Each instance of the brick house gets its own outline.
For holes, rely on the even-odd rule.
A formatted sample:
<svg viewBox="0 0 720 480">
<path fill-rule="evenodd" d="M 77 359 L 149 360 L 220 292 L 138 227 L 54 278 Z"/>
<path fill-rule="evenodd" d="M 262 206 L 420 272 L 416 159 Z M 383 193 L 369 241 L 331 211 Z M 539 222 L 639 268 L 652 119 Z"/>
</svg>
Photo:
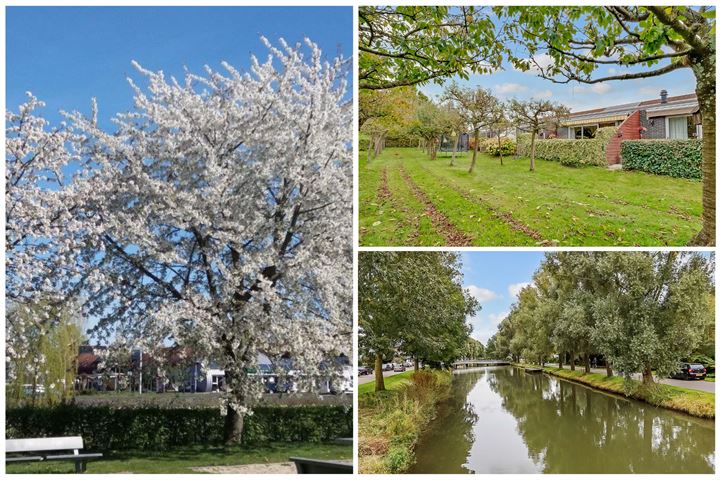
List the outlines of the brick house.
<svg viewBox="0 0 720 480">
<path fill-rule="evenodd" d="M 617 135 L 610 140 L 606 148 L 607 164 L 611 165 L 620 163 L 620 141 L 625 140 L 650 139 L 683 139 L 702 138 L 702 121 L 695 93 L 669 97 L 666 90 L 661 90 L 659 98 L 655 99 L 572 113 L 560 123 L 557 133 L 558 138 L 576 139 L 593 138 L 598 128 L 613 126 L 618 128 Z"/>
</svg>

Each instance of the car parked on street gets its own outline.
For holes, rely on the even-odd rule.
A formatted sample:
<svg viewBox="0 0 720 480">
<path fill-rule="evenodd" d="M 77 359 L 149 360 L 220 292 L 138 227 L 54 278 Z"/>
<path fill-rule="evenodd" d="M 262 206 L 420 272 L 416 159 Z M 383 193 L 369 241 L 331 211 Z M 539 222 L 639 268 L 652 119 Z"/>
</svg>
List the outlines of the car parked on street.
<svg viewBox="0 0 720 480">
<path fill-rule="evenodd" d="M 362 366 L 358 367 L 358 374 L 359 376 L 368 375 L 373 373 L 373 370 L 369 367 Z"/>
<path fill-rule="evenodd" d="M 692 363 L 680 363 L 678 366 L 678 370 L 672 374 L 672 378 L 686 380 L 695 379 L 699 379 L 701 380 L 705 378 L 707 374 L 707 370 L 702 364 Z"/>
<path fill-rule="evenodd" d="M 386 363 L 388 364 L 383 364 L 383 371 L 392 371 L 394 367 L 393 363 Z"/>
<path fill-rule="evenodd" d="M 397 365 L 396 363 L 393 369 L 394 372 L 404 372 L 406 371 L 406 367 L 401 363 L 398 363 Z"/>
</svg>

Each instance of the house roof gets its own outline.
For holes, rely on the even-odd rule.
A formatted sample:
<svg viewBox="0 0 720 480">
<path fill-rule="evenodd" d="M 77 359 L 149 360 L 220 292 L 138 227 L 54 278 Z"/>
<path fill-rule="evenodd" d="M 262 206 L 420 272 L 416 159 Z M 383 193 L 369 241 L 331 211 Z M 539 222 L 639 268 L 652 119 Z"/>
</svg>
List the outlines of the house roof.
<svg viewBox="0 0 720 480">
<path fill-rule="evenodd" d="M 591 121 L 595 123 L 619 121 L 623 120 L 629 115 L 639 110 L 646 110 L 649 117 L 690 114 L 697 112 L 699 107 L 695 93 L 691 93 L 677 96 L 667 97 L 667 101 L 663 104 L 660 98 L 650 100 L 628 103 L 589 110 L 574 112 L 569 115 L 566 120 L 562 122 L 563 126 L 583 125 Z"/>
</svg>

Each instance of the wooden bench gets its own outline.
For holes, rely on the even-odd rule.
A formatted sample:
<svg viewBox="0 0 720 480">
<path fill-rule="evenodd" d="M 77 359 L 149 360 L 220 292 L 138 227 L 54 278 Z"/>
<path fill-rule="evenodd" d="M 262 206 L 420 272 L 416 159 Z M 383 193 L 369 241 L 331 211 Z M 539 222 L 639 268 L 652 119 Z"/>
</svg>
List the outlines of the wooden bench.
<svg viewBox="0 0 720 480">
<path fill-rule="evenodd" d="M 353 465 L 349 462 L 344 462 L 320 460 L 295 457 L 289 459 L 295 463 L 298 474 L 353 474 Z"/>
<path fill-rule="evenodd" d="M 82 437 L 76 436 L 74 437 L 57 437 L 14 439 L 6 439 L 6 463 L 32 462 L 39 461 L 75 461 L 75 473 L 82 473 L 86 471 L 86 462 L 100 458 L 104 455 L 100 453 L 80 453 L 84 446 Z"/>
</svg>

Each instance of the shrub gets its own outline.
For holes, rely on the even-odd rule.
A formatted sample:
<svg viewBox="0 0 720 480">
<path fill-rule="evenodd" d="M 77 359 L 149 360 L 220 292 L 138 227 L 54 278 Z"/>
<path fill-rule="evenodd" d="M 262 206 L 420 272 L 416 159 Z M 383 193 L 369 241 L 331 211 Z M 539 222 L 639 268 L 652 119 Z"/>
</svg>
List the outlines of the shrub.
<svg viewBox="0 0 720 480">
<path fill-rule="evenodd" d="M 698 139 L 688 140 L 628 140 L 621 142 L 621 155 L 624 169 L 644 171 L 650 173 L 682 178 L 701 179 L 702 175 L 701 167 L 702 163 L 702 140 Z"/>
<path fill-rule="evenodd" d="M 509 138 L 501 138 L 500 147 L 499 148 L 497 139 L 486 139 L 481 146 L 481 150 L 492 156 L 499 156 L 501 152 L 503 156 L 508 156 L 516 154 L 516 142 Z"/>
<path fill-rule="evenodd" d="M 38 408 L 23 407 L 6 409 L 6 438 L 25 438 L 81 435 L 88 449 L 101 451 L 114 450 L 156 450 L 170 447 L 221 444 L 223 439 L 224 418 L 218 408 L 184 409 L 173 409 L 154 407 L 123 409 L 108 407 L 80 407 L 73 405 L 61 405 L 56 407 Z M 352 436 L 352 409 L 340 406 L 305 406 L 301 407 L 258 407 L 245 419 L 243 444 L 253 444 L 276 441 L 320 442 L 334 438 Z"/>
<path fill-rule="evenodd" d="M 603 166 L 607 165 L 605 149 L 609 139 L 615 135 L 616 127 L 605 127 L 597 130 L 595 139 L 583 139 L 579 140 L 563 139 L 536 140 L 535 144 L 536 150 L 536 158 L 553 161 L 557 161 L 566 166 L 577 167 L 589 165 Z M 530 134 L 520 134 L 517 140 L 517 155 L 530 156 L 531 150 Z"/>
</svg>

